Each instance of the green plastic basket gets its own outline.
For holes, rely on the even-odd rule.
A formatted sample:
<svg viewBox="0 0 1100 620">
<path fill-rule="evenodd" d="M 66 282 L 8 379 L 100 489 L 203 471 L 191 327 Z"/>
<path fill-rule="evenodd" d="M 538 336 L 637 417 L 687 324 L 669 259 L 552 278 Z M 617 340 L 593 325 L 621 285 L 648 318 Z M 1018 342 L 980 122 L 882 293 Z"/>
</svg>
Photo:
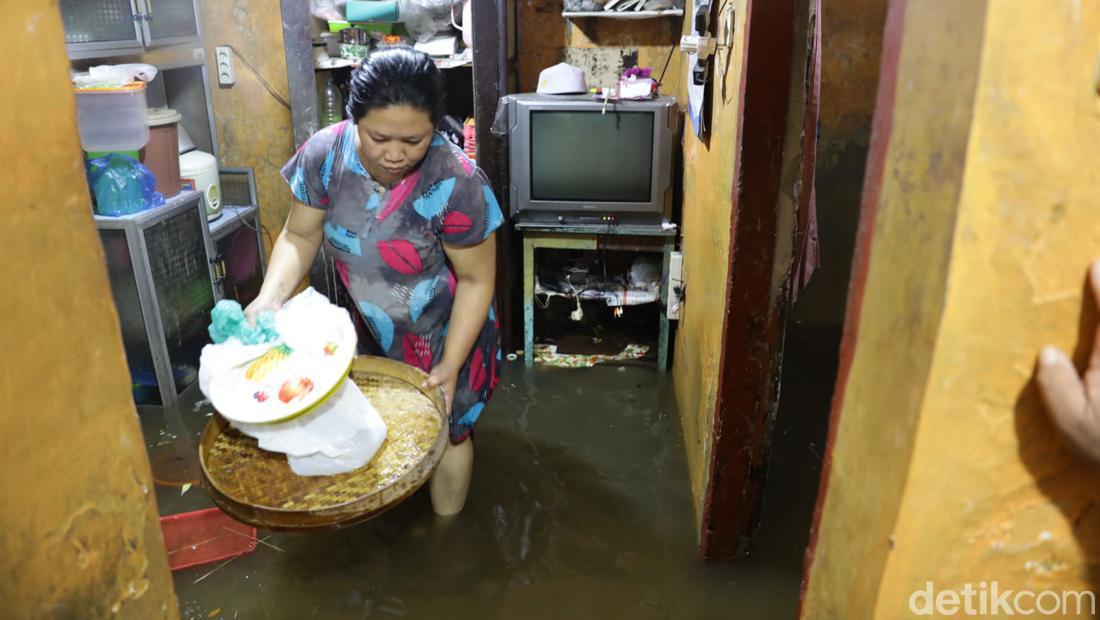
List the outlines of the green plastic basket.
<svg viewBox="0 0 1100 620">
<path fill-rule="evenodd" d="M 328 21 L 328 27 L 330 32 L 337 33 L 352 26 L 357 27 L 369 32 L 376 32 L 384 34 L 394 34 L 394 23 L 368 22 Z"/>
</svg>

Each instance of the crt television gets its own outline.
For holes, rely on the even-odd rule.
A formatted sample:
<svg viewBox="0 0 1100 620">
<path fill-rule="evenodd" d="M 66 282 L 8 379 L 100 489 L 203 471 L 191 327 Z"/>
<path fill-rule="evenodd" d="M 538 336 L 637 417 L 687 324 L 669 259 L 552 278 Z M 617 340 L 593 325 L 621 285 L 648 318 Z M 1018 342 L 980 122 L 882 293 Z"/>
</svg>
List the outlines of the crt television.
<svg viewBox="0 0 1100 620">
<path fill-rule="evenodd" d="M 678 146 L 679 110 L 674 97 L 662 97 L 641 101 L 605 102 L 590 96 L 566 96 L 522 94 L 508 97 L 508 137 L 510 153 L 510 206 L 513 217 L 517 222 L 560 224 L 615 221 L 621 223 L 657 225 L 671 218 L 673 153 Z"/>
</svg>

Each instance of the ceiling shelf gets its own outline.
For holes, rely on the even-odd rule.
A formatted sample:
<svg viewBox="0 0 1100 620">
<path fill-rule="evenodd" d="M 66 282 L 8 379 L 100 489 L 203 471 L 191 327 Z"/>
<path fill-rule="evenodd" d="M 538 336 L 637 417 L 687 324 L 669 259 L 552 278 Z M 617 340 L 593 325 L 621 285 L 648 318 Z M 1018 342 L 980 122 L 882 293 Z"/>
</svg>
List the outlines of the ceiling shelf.
<svg viewBox="0 0 1100 620">
<path fill-rule="evenodd" d="M 623 11 L 617 11 L 613 10 L 607 11 L 577 12 L 563 12 L 562 16 L 566 18 L 590 18 L 588 17 L 627 20 L 634 19 L 645 19 L 663 17 L 674 17 L 683 16 L 684 12 L 683 9 L 666 9 L 668 10 L 648 11 L 635 11 L 631 10 Z"/>
</svg>

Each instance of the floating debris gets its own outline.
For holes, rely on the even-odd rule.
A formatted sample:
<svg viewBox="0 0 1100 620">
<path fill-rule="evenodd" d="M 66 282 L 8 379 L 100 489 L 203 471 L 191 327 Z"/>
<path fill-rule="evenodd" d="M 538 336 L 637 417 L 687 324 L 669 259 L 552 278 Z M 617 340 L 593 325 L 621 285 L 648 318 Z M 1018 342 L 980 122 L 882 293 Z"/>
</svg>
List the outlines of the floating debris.
<svg viewBox="0 0 1100 620">
<path fill-rule="evenodd" d="M 275 550 L 285 554 L 285 550 L 273 544 L 266 542 L 266 538 L 263 540 L 257 538 L 230 528 L 223 526 L 223 529 L 231 533 L 247 538 L 260 544 L 262 544 Z"/>
<path fill-rule="evenodd" d="M 649 351 L 649 346 L 629 344 L 621 352 L 615 355 L 583 354 L 558 354 L 556 345 L 536 345 L 534 355 L 536 363 L 555 367 L 570 368 L 587 368 L 603 363 L 630 361 L 641 359 L 645 357 Z"/>
</svg>

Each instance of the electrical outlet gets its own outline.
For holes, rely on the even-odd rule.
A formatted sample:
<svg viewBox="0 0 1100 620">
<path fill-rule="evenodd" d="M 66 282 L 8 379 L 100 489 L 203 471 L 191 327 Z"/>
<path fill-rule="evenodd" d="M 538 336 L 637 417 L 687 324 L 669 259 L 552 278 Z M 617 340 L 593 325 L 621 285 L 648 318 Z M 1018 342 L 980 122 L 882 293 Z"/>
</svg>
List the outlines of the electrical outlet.
<svg viewBox="0 0 1100 620">
<path fill-rule="evenodd" d="M 215 52 L 216 64 L 219 84 L 227 86 L 235 84 L 235 72 L 233 62 L 233 53 L 231 48 L 227 46 L 217 46 Z"/>
<path fill-rule="evenodd" d="M 683 280 L 683 257 L 682 252 L 677 251 L 670 254 L 667 288 L 666 311 L 667 317 L 671 320 L 677 320 L 680 318 L 684 287 Z"/>
</svg>

